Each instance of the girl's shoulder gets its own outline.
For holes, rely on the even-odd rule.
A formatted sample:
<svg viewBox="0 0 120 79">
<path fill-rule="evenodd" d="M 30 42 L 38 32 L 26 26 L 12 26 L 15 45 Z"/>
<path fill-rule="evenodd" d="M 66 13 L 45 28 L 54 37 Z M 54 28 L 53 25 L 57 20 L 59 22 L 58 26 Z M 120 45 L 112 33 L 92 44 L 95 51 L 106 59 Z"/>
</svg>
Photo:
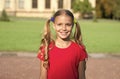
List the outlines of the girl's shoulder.
<svg viewBox="0 0 120 79">
<path fill-rule="evenodd" d="M 80 59 L 80 61 L 81 61 L 88 58 L 88 56 L 85 46 L 77 43 L 75 42 L 73 42 L 75 49 L 73 49 L 78 51 L 77 54 Z"/>
<path fill-rule="evenodd" d="M 85 46 L 83 44 L 79 44 L 73 41 L 72 42 L 73 44 L 72 45 L 77 48 L 81 49 L 85 49 Z"/>
</svg>

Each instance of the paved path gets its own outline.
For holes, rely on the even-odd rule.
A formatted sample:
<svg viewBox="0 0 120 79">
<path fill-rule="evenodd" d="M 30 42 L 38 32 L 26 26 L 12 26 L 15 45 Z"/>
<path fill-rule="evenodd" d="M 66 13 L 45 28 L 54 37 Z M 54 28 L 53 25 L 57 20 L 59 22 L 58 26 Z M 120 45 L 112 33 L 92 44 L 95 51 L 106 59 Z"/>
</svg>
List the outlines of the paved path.
<svg viewBox="0 0 120 79">
<path fill-rule="evenodd" d="M 13 54 L 0 54 L 0 79 L 39 79 L 39 60 L 35 57 L 36 55 L 31 53 L 30 55 L 29 53 L 29 57 L 27 54 L 23 54 L 25 55 L 19 53 L 19 55 Z M 95 55 L 90 55 L 93 57 L 89 57 L 89 59 L 87 63 L 86 77 L 88 77 L 85 79 L 120 79 L 120 57 L 118 56 L 111 56 L 105 57 L 107 56 L 102 56 L 102 54 L 98 55 L 100 56 L 93 54 Z"/>
</svg>

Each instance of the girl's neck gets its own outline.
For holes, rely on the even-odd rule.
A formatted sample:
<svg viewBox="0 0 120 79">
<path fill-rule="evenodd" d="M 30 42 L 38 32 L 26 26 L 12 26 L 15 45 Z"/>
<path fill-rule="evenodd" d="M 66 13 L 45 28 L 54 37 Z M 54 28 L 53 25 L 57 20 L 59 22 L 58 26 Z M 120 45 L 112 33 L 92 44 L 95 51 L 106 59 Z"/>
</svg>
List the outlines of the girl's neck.
<svg viewBox="0 0 120 79">
<path fill-rule="evenodd" d="M 71 42 L 71 40 L 67 40 L 57 39 L 55 41 L 55 45 L 60 48 L 66 48 L 70 46 Z"/>
</svg>

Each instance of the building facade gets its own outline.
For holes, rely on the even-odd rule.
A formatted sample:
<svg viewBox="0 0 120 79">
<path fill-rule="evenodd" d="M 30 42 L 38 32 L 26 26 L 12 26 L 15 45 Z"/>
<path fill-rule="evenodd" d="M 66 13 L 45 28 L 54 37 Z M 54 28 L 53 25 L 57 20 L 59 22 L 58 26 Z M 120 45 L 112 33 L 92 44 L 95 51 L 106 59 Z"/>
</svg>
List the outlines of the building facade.
<svg viewBox="0 0 120 79">
<path fill-rule="evenodd" d="M 72 11 L 71 6 L 73 0 L 0 0 L 0 14 L 2 10 L 5 9 L 8 15 L 16 16 L 21 17 L 42 17 L 47 18 L 53 14 L 56 10 L 61 9 L 67 9 Z M 92 5 L 92 7 L 95 7 L 95 0 L 89 0 Z"/>
</svg>

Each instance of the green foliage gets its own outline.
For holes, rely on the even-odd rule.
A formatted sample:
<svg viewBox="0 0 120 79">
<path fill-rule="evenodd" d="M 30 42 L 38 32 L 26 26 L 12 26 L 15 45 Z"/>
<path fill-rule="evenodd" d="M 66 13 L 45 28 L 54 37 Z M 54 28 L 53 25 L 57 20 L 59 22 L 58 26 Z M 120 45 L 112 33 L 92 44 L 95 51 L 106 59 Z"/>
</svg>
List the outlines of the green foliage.
<svg viewBox="0 0 120 79">
<path fill-rule="evenodd" d="M 74 0 L 72 6 L 73 11 L 76 13 L 77 12 L 81 12 L 82 14 L 83 3 L 79 0 Z"/>
<path fill-rule="evenodd" d="M 93 9 L 89 1 L 88 0 L 84 0 L 83 3 L 83 13 L 82 11 L 83 14 L 88 13 L 88 14 L 92 12 Z"/>
<path fill-rule="evenodd" d="M 3 10 L 1 14 L 0 21 L 8 21 L 6 22 L 10 21 L 10 20 L 5 10 Z"/>
<path fill-rule="evenodd" d="M 89 1 L 87 0 L 79 1 L 81 0 L 75 0 L 72 5 L 72 8 L 75 13 L 77 12 L 81 13 L 82 17 L 85 17 L 85 15 L 89 15 L 88 16 L 92 14 L 92 11 L 93 9 Z"/>
<path fill-rule="evenodd" d="M 116 5 L 114 5 L 113 11 L 113 15 L 114 19 L 120 19 L 120 0 L 116 0 Z"/>
<path fill-rule="evenodd" d="M 96 13 L 97 12 L 98 17 L 104 17 L 105 18 L 110 17 L 112 11 L 113 5 L 113 0 L 97 0 L 96 11 L 97 9 Z"/>
<path fill-rule="evenodd" d="M 96 11 L 97 17 L 102 18 L 106 18 L 115 19 L 113 18 L 117 19 L 120 19 L 120 0 L 96 0 Z"/>
</svg>

